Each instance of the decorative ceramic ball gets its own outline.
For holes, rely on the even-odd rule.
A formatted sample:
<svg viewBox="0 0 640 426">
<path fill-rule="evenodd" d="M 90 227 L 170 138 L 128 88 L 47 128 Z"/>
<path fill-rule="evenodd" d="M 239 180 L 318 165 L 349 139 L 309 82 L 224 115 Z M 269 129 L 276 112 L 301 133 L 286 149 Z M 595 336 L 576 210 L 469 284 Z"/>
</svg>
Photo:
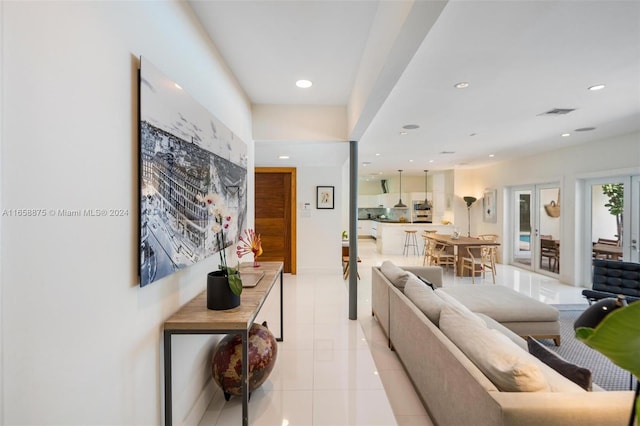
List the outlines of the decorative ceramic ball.
<svg viewBox="0 0 640 426">
<path fill-rule="evenodd" d="M 214 380 L 222 389 L 227 402 L 231 395 L 242 395 L 242 339 L 240 334 L 229 334 L 224 337 L 215 348 L 212 360 L 212 372 Z M 277 356 L 277 342 L 273 335 L 266 326 L 266 321 L 262 325 L 255 323 L 250 327 L 248 344 L 249 348 L 249 393 L 263 384 L 273 369 Z"/>
</svg>

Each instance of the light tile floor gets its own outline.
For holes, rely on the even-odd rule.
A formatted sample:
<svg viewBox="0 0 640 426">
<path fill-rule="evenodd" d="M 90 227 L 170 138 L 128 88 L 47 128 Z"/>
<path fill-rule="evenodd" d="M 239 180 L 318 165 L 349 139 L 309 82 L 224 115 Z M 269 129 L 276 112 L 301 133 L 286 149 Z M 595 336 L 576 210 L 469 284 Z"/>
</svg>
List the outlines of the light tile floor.
<svg viewBox="0 0 640 426">
<path fill-rule="evenodd" d="M 277 363 L 271 375 L 262 387 L 253 392 L 250 402 L 249 415 L 251 425 L 284 426 L 293 425 L 433 425 L 395 353 L 388 349 L 386 339 L 371 313 L 371 267 L 389 259 L 400 265 L 422 265 L 421 256 L 385 256 L 377 254 L 373 240 L 359 240 L 358 253 L 362 261 L 358 266 L 361 279 L 358 283 L 358 321 L 348 320 L 348 304 L 347 283 L 340 274 L 311 274 L 285 275 L 284 342 L 280 343 Z M 581 289 L 561 284 L 555 279 L 506 265 L 497 265 L 496 284 L 510 287 L 522 293 L 547 303 L 562 304 L 586 303 L 580 294 Z M 232 398 L 228 403 L 217 393 L 198 426 L 238 425 L 241 418 L 241 406 L 239 398 Z M 445 285 L 471 285 L 471 279 L 454 277 L 451 270 L 445 273 Z M 271 318 L 278 309 L 277 305 L 264 307 L 265 315 Z M 485 283 L 492 283 L 489 276 Z"/>
</svg>

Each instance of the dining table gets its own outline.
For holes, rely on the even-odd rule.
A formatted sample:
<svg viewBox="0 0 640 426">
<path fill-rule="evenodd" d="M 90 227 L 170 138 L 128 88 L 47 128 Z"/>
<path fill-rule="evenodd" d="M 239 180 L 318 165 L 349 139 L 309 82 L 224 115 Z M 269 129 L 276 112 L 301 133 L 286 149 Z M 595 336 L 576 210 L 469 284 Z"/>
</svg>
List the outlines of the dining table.
<svg viewBox="0 0 640 426">
<path fill-rule="evenodd" d="M 620 260 L 623 256 L 623 252 L 622 247 L 615 245 L 600 243 L 594 243 L 592 249 L 595 258 L 598 255 L 604 255 L 607 259 Z"/>
<path fill-rule="evenodd" d="M 464 276 L 465 272 L 462 267 L 462 261 L 466 254 L 466 247 L 489 246 L 500 246 L 500 243 L 485 240 L 475 237 L 471 237 L 459 236 L 456 238 L 452 235 L 433 233 L 429 233 L 425 237 L 438 242 L 453 246 L 456 259 L 456 272 L 458 276 Z M 467 269 L 466 274 L 470 276 L 470 273 Z"/>
</svg>

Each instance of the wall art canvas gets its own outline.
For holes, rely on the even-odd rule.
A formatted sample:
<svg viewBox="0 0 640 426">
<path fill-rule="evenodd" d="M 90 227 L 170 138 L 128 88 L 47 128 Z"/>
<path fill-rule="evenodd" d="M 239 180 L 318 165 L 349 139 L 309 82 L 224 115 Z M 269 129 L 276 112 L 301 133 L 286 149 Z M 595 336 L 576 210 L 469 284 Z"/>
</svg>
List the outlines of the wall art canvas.
<svg viewBox="0 0 640 426">
<path fill-rule="evenodd" d="M 497 211 L 496 213 L 497 205 L 497 189 L 489 189 L 485 190 L 483 198 L 483 221 L 490 223 L 497 223 Z"/>
<path fill-rule="evenodd" d="M 200 261 L 235 243 L 246 222 L 247 198 L 247 146 L 220 121 L 148 61 L 141 57 L 139 86 L 140 196 L 139 261 L 140 269 L 140 285 L 144 286 Z M 197 200 L 198 196 L 204 196 L 211 193 L 218 194 L 232 219 L 230 228 L 224 231 L 224 242 L 218 244 L 212 230 L 213 220 L 204 203 Z"/>
</svg>

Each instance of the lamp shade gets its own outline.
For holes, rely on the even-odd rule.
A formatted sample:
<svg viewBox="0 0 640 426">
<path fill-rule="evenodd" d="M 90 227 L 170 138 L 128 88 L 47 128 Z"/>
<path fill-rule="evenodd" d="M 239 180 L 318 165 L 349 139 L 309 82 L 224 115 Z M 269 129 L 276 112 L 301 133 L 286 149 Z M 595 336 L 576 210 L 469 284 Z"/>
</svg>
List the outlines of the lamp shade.
<svg viewBox="0 0 640 426">
<path fill-rule="evenodd" d="M 408 207 L 402 202 L 402 197 L 401 199 L 402 193 L 402 171 L 404 170 L 398 170 L 400 178 L 400 183 L 399 188 L 400 194 L 398 203 L 395 205 L 394 206 L 394 207 L 399 208 L 404 208 Z"/>
<path fill-rule="evenodd" d="M 476 198 L 472 196 L 464 196 L 463 199 L 466 203 L 468 208 L 469 207 L 473 204 L 473 203 L 477 201 L 477 198 Z"/>
</svg>

